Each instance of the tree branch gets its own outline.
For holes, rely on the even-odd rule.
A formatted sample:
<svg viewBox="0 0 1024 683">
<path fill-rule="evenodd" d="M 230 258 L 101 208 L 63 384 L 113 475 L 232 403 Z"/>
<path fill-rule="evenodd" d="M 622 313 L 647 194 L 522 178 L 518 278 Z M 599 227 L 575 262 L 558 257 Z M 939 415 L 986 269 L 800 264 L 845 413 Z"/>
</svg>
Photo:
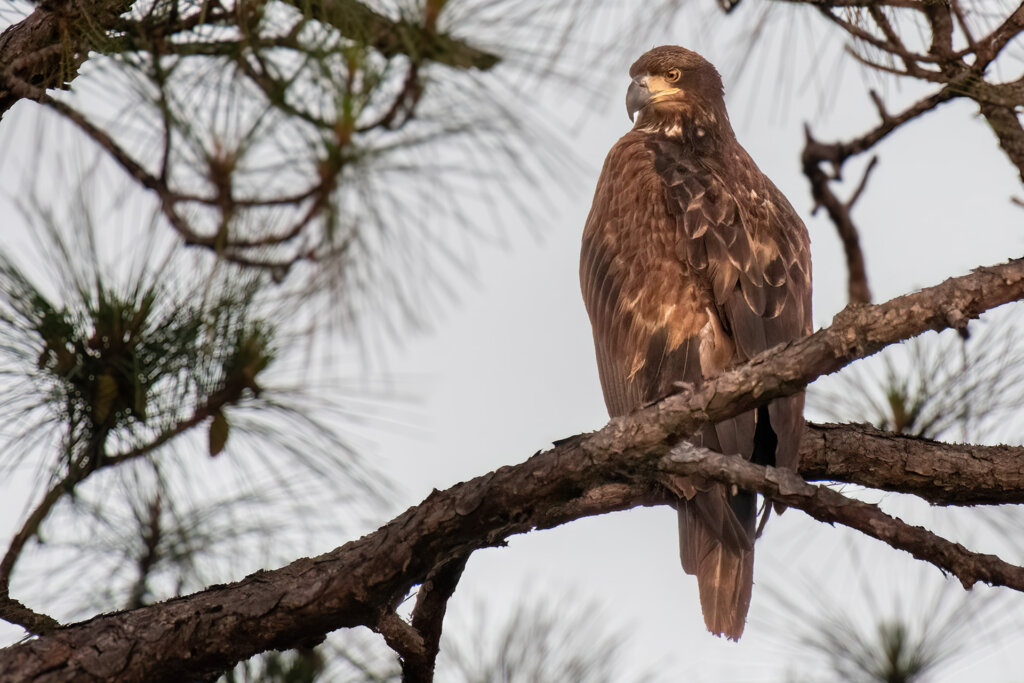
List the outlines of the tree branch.
<svg viewBox="0 0 1024 683">
<path fill-rule="evenodd" d="M 50 632 L 59 627 L 59 622 L 50 616 L 36 612 L 19 601 L 9 597 L 7 586 L 0 588 L 0 617 L 9 622 L 23 627 L 31 634 L 42 634 Z M 0 674 L 4 673 L 0 669 Z"/>
<path fill-rule="evenodd" d="M 876 306 L 849 307 L 838 315 L 831 327 L 758 356 L 748 364 L 722 374 L 694 391 L 673 395 L 632 415 L 614 419 L 600 431 L 571 438 L 517 466 L 505 467 L 431 496 L 377 531 L 319 557 L 299 560 L 279 570 L 258 572 L 245 580 L 136 610 L 97 617 L 0 652 L 0 671 L 16 672 L 9 680 L 129 680 L 168 681 L 218 672 L 261 651 L 295 647 L 318 641 L 329 631 L 346 626 L 379 625 L 397 602 L 437 567 L 480 548 L 502 544 L 511 535 L 552 527 L 585 516 L 638 506 L 670 503 L 672 497 L 660 485 L 659 461 L 673 445 L 705 424 L 743 412 L 769 399 L 801 390 L 808 382 L 897 341 L 933 329 L 960 327 L 983 311 L 1024 296 L 1024 259 L 974 272 Z"/>
<path fill-rule="evenodd" d="M 724 455 L 684 442 L 663 459 L 662 467 L 665 472 L 678 475 L 697 475 L 733 484 L 742 489 L 758 491 L 775 501 L 800 509 L 819 521 L 830 523 L 837 522 L 912 554 L 916 558 L 929 562 L 941 570 L 955 575 L 967 590 L 979 582 L 1009 587 L 1024 592 L 1024 568 L 1007 563 L 996 556 L 972 552 L 921 527 L 911 525 L 885 513 L 876 505 L 849 498 L 827 487 L 811 485 L 794 472 L 756 465 L 736 456 Z"/>
<path fill-rule="evenodd" d="M 372 47 L 386 57 L 405 54 L 413 61 L 427 60 L 462 69 L 474 68 L 485 70 L 492 68 L 500 59 L 496 54 L 475 48 L 447 34 L 434 30 L 435 15 L 420 22 L 403 19 L 394 20 L 355 0 L 282 0 L 336 28 L 342 35 Z"/>
<path fill-rule="evenodd" d="M 420 658 L 404 657 L 402 663 L 403 683 L 430 683 L 433 679 L 435 663 L 439 650 L 444 618 L 448 601 L 454 593 L 468 560 L 468 555 L 458 556 L 446 563 L 434 568 L 420 588 L 412 616 L 412 627 L 421 635 L 424 651 Z"/>
<path fill-rule="evenodd" d="M 809 126 L 805 126 L 805 145 L 801 158 L 803 171 L 809 182 L 816 207 L 824 207 L 833 223 L 842 242 L 847 263 L 848 281 L 848 299 L 850 303 L 871 303 L 871 294 L 858 232 L 852 217 L 852 209 L 863 191 L 870 172 L 874 167 L 877 157 L 870 162 L 858 187 L 847 201 L 841 200 L 831 188 L 830 182 L 840 178 L 843 165 L 851 157 L 867 151 L 900 126 L 957 96 L 953 89 L 946 87 L 920 100 L 898 114 L 890 116 L 878 95 L 872 90 L 870 94 L 881 119 L 876 127 L 864 134 L 846 142 L 823 143 L 813 138 Z M 823 162 L 832 165 L 832 174 L 827 173 L 822 166 Z"/>
<path fill-rule="evenodd" d="M 967 444 L 950 444 L 880 431 L 868 425 L 808 424 L 800 448 L 800 473 L 806 480 L 826 480 L 853 483 L 872 488 L 915 495 L 935 505 L 968 505 L 1024 503 L 1024 446 L 982 446 Z"/>
<path fill-rule="evenodd" d="M 89 52 L 105 39 L 101 27 L 113 24 L 119 16 L 131 7 L 133 0 L 53 0 L 39 5 L 29 16 L 0 33 L 0 117 L 18 101 L 26 96 L 25 84 L 39 89 L 62 88 L 77 76 L 79 67 L 87 58 Z"/>
<path fill-rule="evenodd" d="M 1024 130 L 1015 107 L 991 103 L 983 100 L 978 102 L 981 114 L 997 137 L 1000 146 L 1011 162 L 1016 166 L 1020 178 L 1024 183 Z"/>
<path fill-rule="evenodd" d="M 870 93 L 882 120 L 878 126 L 852 141 L 823 144 L 813 138 L 808 127 L 802 161 L 804 173 L 809 180 L 816 208 L 825 207 L 839 234 L 846 254 L 849 278 L 848 293 L 850 303 L 868 303 L 870 294 L 858 232 L 851 216 L 853 206 L 864 185 L 845 203 L 830 188 L 830 181 L 839 179 L 843 164 L 851 157 L 870 149 L 895 129 L 946 101 L 959 97 L 969 97 L 977 102 L 985 119 L 997 136 L 1000 146 L 1024 179 L 1024 131 L 1016 111 L 1024 102 L 1024 77 L 1010 83 L 995 84 L 985 81 L 986 70 L 1008 43 L 1024 31 L 1024 3 L 1020 4 L 999 26 L 980 39 L 976 39 L 968 24 L 965 13 L 957 2 L 861 0 L 788 0 L 795 3 L 813 5 L 824 17 L 844 30 L 854 41 L 846 50 L 854 59 L 874 70 L 938 84 L 940 89 L 895 116 L 888 115 L 877 93 Z M 927 22 L 931 38 L 926 54 L 909 50 L 897 29 L 901 24 L 891 18 L 900 13 L 919 15 L 915 18 Z M 859 44 L 895 60 L 892 66 L 856 49 Z M 954 49 L 954 33 L 959 28 L 967 48 Z M 832 164 L 832 174 L 821 167 L 826 161 Z M 876 30 L 864 27 L 869 16 Z"/>
<path fill-rule="evenodd" d="M 117 40 L 106 35 L 109 28 L 130 29 L 131 25 L 117 19 L 133 5 L 133 0 L 50 0 L 36 8 L 32 15 L 0 32 L 0 117 L 19 100 L 29 96 L 23 84 L 42 89 L 61 88 L 74 79 L 91 50 L 102 50 L 106 44 L 117 45 Z M 434 30 L 433 20 L 423 25 L 407 20 L 393 20 L 355 0 L 282 0 L 304 12 L 308 12 L 333 26 L 344 36 L 371 46 L 387 57 L 405 53 L 414 61 L 428 60 L 456 68 L 490 69 L 500 60 L 497 55 L 474 47 L 445 33 Z"/>
</svg>

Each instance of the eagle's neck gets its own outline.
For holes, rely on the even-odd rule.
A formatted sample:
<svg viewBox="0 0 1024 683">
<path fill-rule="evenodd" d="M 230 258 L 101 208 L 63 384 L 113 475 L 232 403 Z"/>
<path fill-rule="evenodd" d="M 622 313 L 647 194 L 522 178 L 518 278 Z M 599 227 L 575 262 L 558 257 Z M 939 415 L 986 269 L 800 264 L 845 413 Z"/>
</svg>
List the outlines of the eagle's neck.
<svg viewBox="0 0 1024 683">
<path fill-rule="evenodd" d="M 635 130 L 670 138 L 695 149 L 710 150 L 716 149 L 735 139 L 724 104 L 720 106 L 690 104 L 686 106 L 658 107 L 649 107 L 641 111 L 634 126 Z"/>
</svg>

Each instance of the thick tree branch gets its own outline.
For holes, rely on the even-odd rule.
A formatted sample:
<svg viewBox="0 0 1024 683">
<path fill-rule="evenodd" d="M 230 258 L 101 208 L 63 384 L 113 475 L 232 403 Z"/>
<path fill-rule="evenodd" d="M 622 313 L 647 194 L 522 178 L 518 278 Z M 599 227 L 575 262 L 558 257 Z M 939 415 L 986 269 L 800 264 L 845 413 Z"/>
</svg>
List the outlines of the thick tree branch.
<svg viewBox="0 0 1024 683">
<path fill-rule="evenodd" d="M 967 444 L 950 444 L 880 431 L 867 425 L 808 424 L 800 448 L 800 473 L 806 480 L 827 480 L 854 483 L 877 489 L 913 494 L 935 505 L 966 505 L 1024 503 L 1024 446 L 982 446 Z"/>
<path fill-rule="evenodd" d="M 511 535 L 555 526 L 583 516 L 672 500 L 660 485 L 659 462 L 672 445 L 708 421 L 717 421 L 746 410 L 770 398 L 798 391 L 813 379 L 898 341 L 934 328 L 961 327 L 985 310 L 1024 297 L 1024 261 L 1015 259 L 876 306 L 849 307 L 837 316 L 833 325 L 806 338 L 772 350 L 690 392 L 675 395 L 630 416 L 615 419 L 595 433 L 573 437 L 519 465 L 506 467 L 433 495 L 373 533 L 317 558 L 301 559 L 281 569 L 257 573 L 242 581 L 133 611 L 100 616 L 0 652 L 0 680 L 129 680 L 168 681 L 214 673 L 266 649 L 298 647 L 319 641 L 328 631 L 347 626 L 381 624 L 412 586 L 422 583 L 435 568 L 482 547 L 498 545 Z"/>
<path fill-rule="evenodd" d="M 669 473 L 679 475 L 698 475 L 731 483 L 742 489 L 759 491 L 775 501 L 801 509 L 815 519 L 828 523 L 840 523 L 889 544 L 956 576 L 966 589 L 979 582 L 1009 587 L 1024 592 L 1024 568 L 1007 563 L 996 556 L 972 552 L 921 527 L 911 525 L 885 513 L 876 505 L 849 498 L 827 487 L 811 485 L 791 471 L 755 465 L 738 457 L 719 454 L 684 442 L 663 459 L 662 468 Z"/>
</svg>

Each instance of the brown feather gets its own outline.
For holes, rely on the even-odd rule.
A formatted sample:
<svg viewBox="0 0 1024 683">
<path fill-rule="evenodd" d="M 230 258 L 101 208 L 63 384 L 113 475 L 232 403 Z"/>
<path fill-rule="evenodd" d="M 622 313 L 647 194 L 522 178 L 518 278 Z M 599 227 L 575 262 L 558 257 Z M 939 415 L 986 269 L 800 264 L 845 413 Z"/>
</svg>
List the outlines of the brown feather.
<svg viewBox="0 0 1024 683">
<path fill-rule="evenodd" d="M 599 372 L 608 412 L 613 416 L 626 414 L 671 393 L 679 382 L 697 384 L 778 344 L 808 334 L 811 328 L 811 277 L 808 234 L 793 208 L 737 142 L 729 124 L 717 71 L 697 54 L 676 46 L 652 49 L 632 66 L 631 77 L 663 76 L 671 69 L 681 69 L 677 93 L 640 109 L 634 128 L 611 148 L 602 170 L 584 230 L 580 271 L 584 300 L 592 323 Z M 679 505 L 681 561 L 686 572 L 697 575 L 706 623 L 710 631 L 736 639 L 742 633 L 751 594 L 756 510 L 754 493 L 732 493 L 719 484 L 693 477 L 680 484 L 685 496 Z M 691 441 L 717 451 L 787 468 L 797 467 L 803 403 L 802 393 L 704 428 Z"/>
<path fill-rule="evenodd" d="M 682 501 L 679 508 L 679 535 L 682 564 L 685 572 L 697 576 L 701 603 L 706 627 L 711 632 L 737 641 L 742 634 L 751 597 L 753 582 L 753 548 L 737 550 L 726 545 L 701 515 L 692 501 Z M 723 500 L 717 507 L 724 510 L 726 506 Z"/>
</svg>

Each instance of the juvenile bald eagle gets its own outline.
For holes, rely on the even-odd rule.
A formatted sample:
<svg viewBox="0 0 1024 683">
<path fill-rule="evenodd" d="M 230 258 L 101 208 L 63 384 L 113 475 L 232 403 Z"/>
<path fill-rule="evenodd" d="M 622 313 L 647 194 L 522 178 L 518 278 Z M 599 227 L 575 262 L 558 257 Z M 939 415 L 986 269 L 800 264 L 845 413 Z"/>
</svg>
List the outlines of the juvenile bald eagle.
<svg viewBox="0 0 1024 683">
<path fill-rule="evenodd" d="M 776 345 L 811 332 L 811 270 L 807 229 L 785 197 L 761 171 L 736 139 L 726 111 L 721 76 L 705 58 L 683 47 L 665 46 L 648 51 L 632 65 L 625 106 L 635 126 L 612 147 L 604 164 L 583 234 L 580 271 L 583 296 L 592 325 L 603 395 L 610 415 L 624 415 L 677 390 L 680 383 L 695 385 Z M 711 632 L 737 640 L 742 633 L 751 596 L 756 512 L 755 495 L 696 477 L 682 483 L 678 512 L 682 567 L 697 577 L 705 623 Z M 774 400 L 759 408 L 703 429 L 691 441 L 724 454 L 738 454 L 757 463 L 796 469 L 802 425 L 803 394 Z"/>
</svg>

